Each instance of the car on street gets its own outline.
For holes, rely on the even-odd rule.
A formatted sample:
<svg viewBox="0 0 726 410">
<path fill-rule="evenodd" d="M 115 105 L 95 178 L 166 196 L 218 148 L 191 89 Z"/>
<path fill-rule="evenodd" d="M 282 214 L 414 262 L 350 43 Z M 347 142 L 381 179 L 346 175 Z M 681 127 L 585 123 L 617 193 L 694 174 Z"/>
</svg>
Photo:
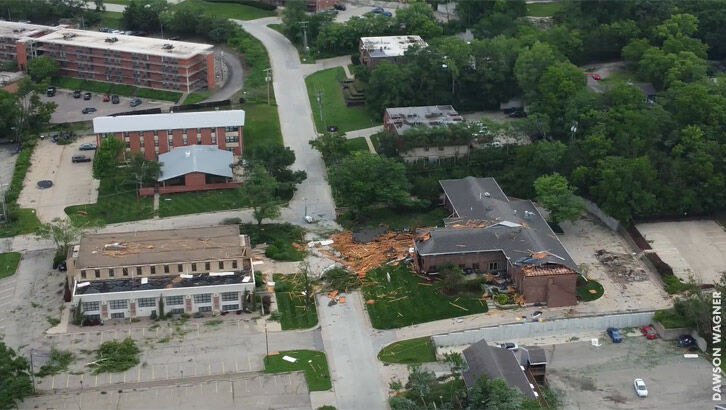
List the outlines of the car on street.
<svg viewBox="0 0 726 410">
<path fill-rule="evenodd" d="M 657 335 L 655 331 L 652 326 L 643 326 L 639 328 L 641 332 L 646 339 L 650 339 L 650 340 L 658 338 L 657 337 Z"/>
<path fill-rule="evenodd" d="M 98 147 L 94 144 L 90 143 L 84 143 L 79 146 L 79 150 L 83 151 L 88 150 L 96 150 L 97 148 Z"/>
<path fill-rule="evenodd" d="M 111 100 L 112 104 L 118 104 L 120 101 L 119 96 L 115 94 L 111 95 Z"/>
<path fill-rule="evenodd" d="M 67 263 L 65 261 L 58 263 L 58 270 L 61 272 L 66 272 L 67 270 Z"/>
<path fill-rule="evenodd" d="M 507 343 L 503 343 L 499 344 L 499 347 L 504 349 L 511 350 L 515 351 L 518 350 L 518 346 L 516 343 L 512 342 L 505 342 Z"/>
<path fill-rule="evenodd" d="M 129 104 L 131 108 L 132 107 L 136 107 L 142 104 L 142 100 L 138 98 L 134 98 L 132 99 L 131 99 Z"/>
<path fill-rule="evenodd" d="M 523 118 L 527 116 L 526 112 L 522 109 L 519 109 L 512 111 L 507 115 L 511 118 Z"/>
<path fill-rule="evenodd" d="M 692 336 L 688 335 L 682 335 L 678 337 L 677 346 L 680 347 L 689 347 L 695 345 L 696 343 L 695 339 Z"/>
<path fill-rule="evenodd" d="M 591 76 L 593 79 L 598 81 L 601 80 L 601 76 L 598 74 L 593 74 L 595 73 L 591 74 Z"/>
<path fill-rule="evenodd" d="M 335 3 L 333 7 L 337 10 L 343 11 L 346 10 L 346 6 L 345 5 L 340 3 Z"/>
<path fill-rule="evenodd" d="M 54 86 L 48 86 L 46 90 L 46 94 L 48 97 L 52 97 L 56 95 L 56 87 Z"/>
<path fill-rule="evenodd" d="M 73 98 L 81 98 L 81 91 L 79 90 L 74 90 L 73 93 Z"/>
<path fill-rule="evenodd" d="M 611 339 L 613 343 L 618 343 L 622 342 L 622 337 L 619 332 L 618 329 L 610 327 L 606 329 L 606 332 Z"/>
<path fill-rule="evenodd" d="M 384 13 L 384 9 L 381 7 L 376 7 L 370 12 L 376 14 L 380 14 Z"/>
<path fill-rule="evenodd" d="M 87 92 L 83 94 L 83 100 L 90 100 L 92 96 L 93 95 L 89 92 Z"/>
<path fill-rule="evenodd" d="M 97 111 L 96 108 L 92 107 L 86 107 L 82 109 L 82 113 L 84 114 L 88 114 L 93 113 Z"/>
<path fill-rule="evenodd" d="M 635 391 L 638 397 L 643 398 L 647 397 L 648 395 L 648 391 L 645 383 L 642 378 L 641 380 L 640 378 L 636 378 L 633 383 Z"/>
<path fill-rule="evenodd" d="M 108 102 L 110 101 L 110 97 L 109 94 L 105 93 L 102 98 L 103 103 L 104 102 Z"/>
<path fill-rule="evenodd" d="M 81 154 L 77 154 L 72 156 L 72 163 L 89 162 L 91 161 L 91 158 L 89 156 Z"/>
</svg>

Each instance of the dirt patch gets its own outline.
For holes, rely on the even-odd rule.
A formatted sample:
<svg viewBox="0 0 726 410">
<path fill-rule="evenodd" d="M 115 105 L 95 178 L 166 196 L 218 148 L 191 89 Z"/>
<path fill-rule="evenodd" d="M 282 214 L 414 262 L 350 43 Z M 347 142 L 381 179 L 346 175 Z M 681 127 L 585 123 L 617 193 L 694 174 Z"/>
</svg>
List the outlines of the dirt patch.
<svg viewBox="0 0 726 410">
<path fill-rule="evenodd" d="M 610 252 L 603 249 L 600 249 L 595 252 L 595 256 L 600 263 L 607 267 L 607 272 L 615 281 L 622 282 L 640 282 L 648 279 L 648 275 L 645 269 L 638 266 L 635 259 L 632 255 L 628 254 Z"/>
</svg>

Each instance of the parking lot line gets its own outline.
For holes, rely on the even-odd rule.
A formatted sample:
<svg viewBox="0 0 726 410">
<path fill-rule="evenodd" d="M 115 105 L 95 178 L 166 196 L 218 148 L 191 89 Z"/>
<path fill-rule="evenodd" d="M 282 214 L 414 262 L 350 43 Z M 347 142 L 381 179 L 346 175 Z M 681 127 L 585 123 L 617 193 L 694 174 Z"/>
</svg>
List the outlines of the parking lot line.
<svg viewBox="0 0 726 410">
<path fill-rule="evenodd" d="M 52 377 L 51 386 L 51 390 L 53 390 L 55 385 L 55 376 Z"/>
<path fill-rule="evenodd" d="M 239 368 L 237 359 L 235 359 L 235 372 L 238 373 L 239 373 Z"/>
<path fill-rule="evenodd" d="M 1 309 L 4 305 L 5 306 L 9 305 L 13 303 L 13 301 L 9 301 L 9 302 L 0 303 L 0 307 Z"/>
<path fill-rule="evenodd" d="M 167 380 L 169 380 L 169 376 L 168 365 L 165 365 L 166 379 Z"/>
<path fill-rule="evenodd" d="M 215 381 L 215 392 L 218 393 L 219 391 L 218 386 L 218 382 Z"/>
<path fill-rule="evenodd" d="M 245 377 L 245 379 L 243 379 L 245 383 L 245 390 L 246 392 L 250 392 L 248 385 L 248 381 Z"/>
<path fill-rule="evenodd" d="M 96 375 L 95 378 L 94 387 L 97 387 L 98 385 L 98 375 Z"/>
</svg>

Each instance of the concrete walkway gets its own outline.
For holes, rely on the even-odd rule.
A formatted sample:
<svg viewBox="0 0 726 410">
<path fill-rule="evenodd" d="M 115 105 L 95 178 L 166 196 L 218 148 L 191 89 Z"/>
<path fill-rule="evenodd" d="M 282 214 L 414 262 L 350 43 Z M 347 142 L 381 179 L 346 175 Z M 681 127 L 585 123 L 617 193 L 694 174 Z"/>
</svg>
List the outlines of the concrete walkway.
<svg viewBox="0 0 726 410">
<path fill-rule="evenodd" d="M 383 126 L 382 125 L 363 129 L 350 131 L 345 133 L 345 138 L 352 139 L 362 137 L 364 138 L 366 142 L 370 152 L 375 154 L 377 153 L 374 146 L 371 141 L 370 136 L 379 132 L 383 131 Z"/>
<path fill-rule="evenodd" d="M 305 64 L 301 66 L 301 71 L 305 77 L 318 71 L 336 67 L 343 67 L 346 73 L 347 78 L 353 78 L 347 66 L 352 64 L 351 57 L 350 55 L 346 55 L 325 59 L 317 60 L 315 64 Z"/>
</svg>

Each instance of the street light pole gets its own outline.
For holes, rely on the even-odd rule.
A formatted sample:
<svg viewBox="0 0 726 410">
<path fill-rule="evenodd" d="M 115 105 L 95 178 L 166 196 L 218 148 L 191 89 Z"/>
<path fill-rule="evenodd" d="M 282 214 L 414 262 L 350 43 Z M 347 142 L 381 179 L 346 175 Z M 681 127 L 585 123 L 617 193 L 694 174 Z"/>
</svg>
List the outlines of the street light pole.
<svg viewBox="0 0 726 410">
<path fill-rule="evenodd" d="M 264 70 L 266 74 L 265 76 L 265 80 L 267 84 L 267 102 L 269 106 L 270 104 L 270 84 L 272 81 L 272 70 L 271 68 L 267 68 Z"/>
<path fill-rule="evenodd" d="M 319 109 L 320 118 L 321 126 L 325 127 L 323 119 L 322 99 L 323 94 L 321 90 L 317 90 L 316 95 L 316 99 L 318 103 Z"/>
<path fill-rule="evenodd" d="M 308 21 L 302 21 L 304 22 L 299 22 L 303 30 L 304 38 L 304 50 L 307 51 L 309 50 L 307 38 L 307 29 Z"/>
</svg>

